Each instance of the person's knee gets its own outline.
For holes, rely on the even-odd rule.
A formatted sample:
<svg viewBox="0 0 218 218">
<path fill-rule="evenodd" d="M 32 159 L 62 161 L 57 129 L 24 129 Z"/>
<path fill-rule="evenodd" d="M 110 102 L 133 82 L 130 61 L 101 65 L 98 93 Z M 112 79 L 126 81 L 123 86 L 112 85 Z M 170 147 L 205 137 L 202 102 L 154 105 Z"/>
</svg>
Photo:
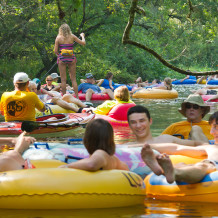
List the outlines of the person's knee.
<svg viewBox="0 0 218 218">
<path fill-rule="evenodd" d="M 51 103 L 56 104 L 59 98 L 58 97 L 54 97 L 51 99 Z"/>
<path fill-rule="evenodd" d="M 88 89 L 86 93 L 90 93 L 93 94 L 95 92 L 91 89 Z"/>
</svg>

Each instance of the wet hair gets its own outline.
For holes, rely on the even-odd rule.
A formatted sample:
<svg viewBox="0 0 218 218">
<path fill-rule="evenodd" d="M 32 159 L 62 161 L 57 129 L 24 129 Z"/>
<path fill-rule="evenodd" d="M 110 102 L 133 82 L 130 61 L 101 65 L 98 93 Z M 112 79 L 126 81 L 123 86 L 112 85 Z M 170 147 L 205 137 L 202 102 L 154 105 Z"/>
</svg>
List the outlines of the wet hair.
<svg viewBox="0 0 218 218">
<path fill-rule="evenodd" d="M 209 118 L 209 124 L 211 125 L 213 121 L 217 122 L 215 123 L 218 124 L 218 111 L 214 112 Z"/>
<path fill-rule="evenodd" d="M 70 28 L 68 24 L 62 24 L 59 28 L 59 35 L 61 35 L 67 38 L 68 36 L 72 35 L 71 29 Z"/>
<path fill-rule="evenodd" d="M 113 77 L 113 73 L 112 72 L 108 72 L 105 77 L 105 79 L 109 79 L 112 75 Z"/>
<path fill-rule="evenodd" d="M 111 125 L 108 121 L 101 119 L 95 119 L 91 121 L 90 121 L 87 126 L 85 132 L 83 141 L 86 148 L 89 153 L 89 154 L 93 154 L 97 149 L 103 150 L 109 154 L 109 155 L 113 155 L 115 152 L 114 134 L 113 129 Z"/>
<path fill-rule="evenodd" d="M 122 101 L 126 101 L 126 102 L 130 100 L 130 96 L 128 88 L 125 86 L 122 86 L 118 87 L 116 90 L 115 88 L 114 94 L 114 98 L 117 100 Z"/>
<path fill-rule="evenodd" d="M 137 106 L 132 107 L 129 109 L 127 115 L 128 121 L 129 123 L 129 116 L 134 113 L 145 113 L 146 114 L 149 121 L 150 121 L 151 118 L 150 113 L 146 107 L 139 105 L 135 105 Z"/>
<path fill-rule="evenodd" d="M 173 90 L 172 89 L 172 82 L 171 78 L 167 77 L 163 80 L 165 81 L 166 85 L 169 86 L 169 89 L 168 88 L 167 86 L 167 89 L 168 90 Z"/>
</svg>

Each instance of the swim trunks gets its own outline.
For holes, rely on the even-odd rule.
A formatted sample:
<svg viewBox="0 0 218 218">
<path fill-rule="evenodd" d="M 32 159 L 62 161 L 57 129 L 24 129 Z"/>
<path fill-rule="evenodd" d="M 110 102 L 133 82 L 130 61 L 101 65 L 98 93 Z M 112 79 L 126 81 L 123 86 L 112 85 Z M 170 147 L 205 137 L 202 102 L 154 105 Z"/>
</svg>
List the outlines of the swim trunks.
<svg viewBox="0 0 218 218">
<path fill-rule="evenodd" d="M 207 90 L 206 96 L 207 95 L 217 95 L 217 91 L 215 90 Z"/>
</svg>

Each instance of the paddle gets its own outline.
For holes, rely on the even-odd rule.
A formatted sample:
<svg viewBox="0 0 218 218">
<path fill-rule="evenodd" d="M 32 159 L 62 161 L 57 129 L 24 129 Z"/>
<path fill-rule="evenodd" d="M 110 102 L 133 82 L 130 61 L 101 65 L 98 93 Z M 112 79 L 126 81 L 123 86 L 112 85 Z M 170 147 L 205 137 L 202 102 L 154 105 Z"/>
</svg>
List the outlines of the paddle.
<svg viewBox="0 0 218 218">
<path fill-rule="evenodd" d="M 67 127 L 65 128 L 81 125 L 78 123 L 67 124 L 59 123 L 54 123 L 50 124 L 46 123 L 40 123 L 32 121 L 23 121 L 21 127 L 21 129 L 22 131 L 31 132 L 41 127 Z"/>
</svg>

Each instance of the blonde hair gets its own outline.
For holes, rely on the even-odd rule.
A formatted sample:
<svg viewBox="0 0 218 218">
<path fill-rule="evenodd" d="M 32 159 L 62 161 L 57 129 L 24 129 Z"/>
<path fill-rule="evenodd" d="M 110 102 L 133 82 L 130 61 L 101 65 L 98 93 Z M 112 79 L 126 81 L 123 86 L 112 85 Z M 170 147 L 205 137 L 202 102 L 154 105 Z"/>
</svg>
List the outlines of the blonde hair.
<svg viewBox="0 0 218 218">
<path fill-rule="evenodd" d="M 59 35 L 66 37 L 66 38 L 70 36 L 71 35 L 72 35 L 71 29 L 70 28 L 68 24 L 62 24 L 59 28 Z"/>
<path fill-rule="evenodd" d="M 172 82 L 171 78 L 167 77 L 164 79 L 164 81 L 168 87 L 166 88 L 169 90 L 172 90 Z M 169 89 L 168 88 L 169 86 Z"/>
<path fill-rule="evenodd" d="M 47 79 L 52 80 L 53 82 L 53 77 L 49 75 L 50 76 L 47 76 L 45 80 L 47 81 Z"/>
<path fill-rule="evenodd" d="M 128 88 L 125 86 L 121 86 L 119 87 L 116 89 L 115 89 L 114 93 L 114 97 L 115 99 L 120 101 L 124 101 L 128 102 L 130 100 L 130 96 Z"/>
</svg>

